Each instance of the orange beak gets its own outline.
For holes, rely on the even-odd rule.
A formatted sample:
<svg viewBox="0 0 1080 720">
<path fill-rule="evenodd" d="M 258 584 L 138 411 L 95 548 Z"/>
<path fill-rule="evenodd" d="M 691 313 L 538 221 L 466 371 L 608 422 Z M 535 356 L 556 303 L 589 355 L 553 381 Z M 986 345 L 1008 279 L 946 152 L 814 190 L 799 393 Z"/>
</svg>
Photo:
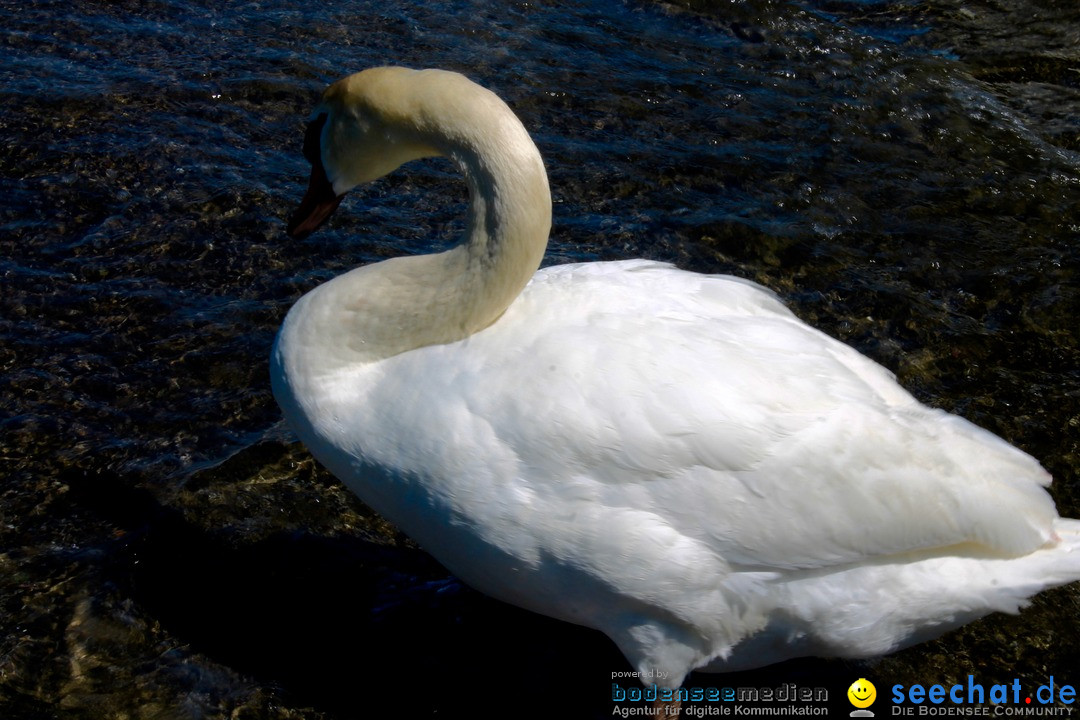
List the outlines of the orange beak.
<svg viewBox="0 0 1080 720">
<path fill-rule="evenodd" d="M 321 133 L 327 119 L 327 114 L 321 114 L 308 124 L 304 142 L 304 155 L 313 164 L 308 188 L 299 206 L 290 219 L 287 228 L 287 234 L 294 239 L 303 239 L 320 227 L 335 211 L 344 196 L 336 195 L 323 166 L 321 154 Z"/>
</svg>

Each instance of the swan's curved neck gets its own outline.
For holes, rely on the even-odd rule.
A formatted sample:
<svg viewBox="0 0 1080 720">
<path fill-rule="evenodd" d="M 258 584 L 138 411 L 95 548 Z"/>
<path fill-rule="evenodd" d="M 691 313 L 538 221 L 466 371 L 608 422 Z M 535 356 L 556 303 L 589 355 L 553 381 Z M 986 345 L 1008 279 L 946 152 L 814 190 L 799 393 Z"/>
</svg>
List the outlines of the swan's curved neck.
<svg viewBox="0 0 1080 720">
<path fill-rule="evenodd" d="M 465 80 L 467 85 L 444 88 L 400 105 L 408 111 L 400 129 L 387 135 L 450 157 L 464 173 L 470 196 L 465 238 L 458 245 L 442 253 L 394 259 L 358 268 L 321 286 L 300 301 L 295 312 L 305 320 L 294 324 L 300 343 L 326 344 L 329 337 L 334 346 L 322 348 L 318 361 L 324 368 L 383 359 L 412 349 L 461 340 L 493 323 L 519 294 L 539 266 L 545 250 L 551 219 L 551 201 L 546 174 L 539 152 L 512 111 L 493 94 Z"/>
<path fill-rule="evenodd" d="M 452 149 L 447 153 L 464 171 L 470 198 L 464 241 L 454 248 L 431 259 L 442 266 L 436 269 L 447 282 L 443 287 L 448 300 L 455 301 L 458 310 L 453 340 L 461 339 L 488 326 L 500 316 L 521 291 L 539 267 L 545 251 L 551 222 L 551 200 L 546 173 L 539 152 L 513 115 L 498 124 L 497 131 L 484 133 L 468 147 Z"/>
</svg>

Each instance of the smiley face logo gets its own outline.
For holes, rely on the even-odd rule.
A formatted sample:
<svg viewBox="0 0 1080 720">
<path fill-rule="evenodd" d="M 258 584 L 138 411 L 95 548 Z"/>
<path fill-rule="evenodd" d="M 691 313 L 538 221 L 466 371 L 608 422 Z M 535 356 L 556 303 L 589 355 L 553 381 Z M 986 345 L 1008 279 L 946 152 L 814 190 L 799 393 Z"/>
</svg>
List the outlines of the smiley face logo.
<svg viewBox="0 0 1080 720">
<path fill-rule="evenodd" d="M 849 687 L 847 694 L 849 700 L 853 706 L 860 709 L 868 707 L 873 704 L 876 698 L 876 689 L 874 685 L 864 678 L 860 678 Z"/>
</svg>

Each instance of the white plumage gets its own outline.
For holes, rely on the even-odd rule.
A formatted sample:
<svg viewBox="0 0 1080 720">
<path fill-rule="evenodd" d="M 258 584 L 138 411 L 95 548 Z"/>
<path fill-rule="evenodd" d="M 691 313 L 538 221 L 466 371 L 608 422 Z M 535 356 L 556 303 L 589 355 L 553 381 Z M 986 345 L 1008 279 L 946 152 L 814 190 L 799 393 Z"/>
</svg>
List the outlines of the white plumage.
<svg viewBox="0 0 1080 720">
<path fill-rule="evenodd" d="M 1059 518 L 1045 488 L 1051 478 L 1031 457 L 959 417 L 918 404 L 881 366 L 796 319 L 769 290 L 740 279 L 696 274 L 648 261 L 573 264 L 536 270 L 549 232 L 550 199 L 540 157 L 511 111 L 492 94 L 454 73 L 381 68 L 351 76 L 329 88 L 314 116 L 305 149 L 313 164 L 311 187 L 289 230 L 305 235 L 327 218 L 344 192 L 421 155 L 446 154 L 461 165 L 472 193 L 467 238 L 451 251 L 361 267 L 315 289 L 296 304 L 282 327 L 273 356 L 273 389 L 291 425 L 316 457 L 365 501 L 408 533 L 466 583 L 505 601 L 606 632 L 641 673 L 662 671 L 673 688 L 691 669 L 736 670 L 809 654 L 862 657 L 887 653 L 996 610 L 1014 612 L 1039 589 L 1080 579 L 1080 522 Z"/>
</svg>

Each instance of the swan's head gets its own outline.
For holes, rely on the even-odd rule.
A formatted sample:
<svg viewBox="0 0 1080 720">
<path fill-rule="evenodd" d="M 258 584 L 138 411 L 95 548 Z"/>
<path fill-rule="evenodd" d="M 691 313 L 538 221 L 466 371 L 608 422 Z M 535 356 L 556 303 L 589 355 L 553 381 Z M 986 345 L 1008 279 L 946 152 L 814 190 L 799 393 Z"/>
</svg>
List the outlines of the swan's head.
<svg viewBox="0 0 1080 720">
<path fill-rule="evenodd" d="M 325 91 L 308 124 L 303 147 L 304 154 L 312 166 L 308 190 L 288 224 L 288 235 L 298 238 L 305 237 L 322 225 L 336 209 L 345 193 L 358 185 L 378 179 L 411 160 L 441 154 L 425 138 L 430 134 L 423 129 L 426 112 L 421 99 L 425 94 L 416 86 L 430 84 L 432 72 L 387 67 L 369 69 L 337 81 Z"/>
</svg>

